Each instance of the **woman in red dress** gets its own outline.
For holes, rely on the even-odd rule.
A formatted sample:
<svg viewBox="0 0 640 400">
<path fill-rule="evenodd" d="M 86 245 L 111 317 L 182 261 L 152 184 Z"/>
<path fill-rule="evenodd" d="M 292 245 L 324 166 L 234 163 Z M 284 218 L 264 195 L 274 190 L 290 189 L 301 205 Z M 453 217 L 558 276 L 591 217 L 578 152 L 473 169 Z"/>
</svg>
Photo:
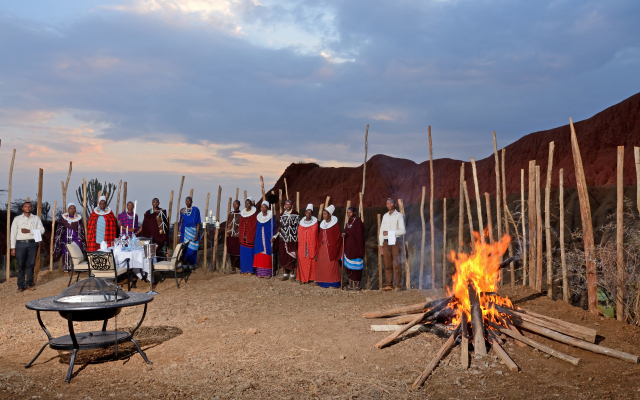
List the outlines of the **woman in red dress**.
<svg viewBox="0 0 640 400">
<path fill-rule="evenodd" d="M 298 269 L 297 278 L 299 282 L 306 284 L 311 281 L 315 281 L 316 269 L 316 265 L 318 234 L 318 222 L 317 218 L 313 216 L 313 205 L 309 204 L 306 209 L 305 214 L 305 218 L 301 218 L 298 228 Z"/>
<path fill-rule="evenodd" d="M 338 218 L 332 215 L 335 209 L 334 205 L 329 205 L 323 212 L 323 220 L 319 226 L 319 232 L 316 277 L 316 281 L 320 287 L 329 288 L 339 288 L 341 279 L 339 262 L 343 252 L 343 241 L 341 235 L 341 228 L 338 222 Z"/>
</svg>

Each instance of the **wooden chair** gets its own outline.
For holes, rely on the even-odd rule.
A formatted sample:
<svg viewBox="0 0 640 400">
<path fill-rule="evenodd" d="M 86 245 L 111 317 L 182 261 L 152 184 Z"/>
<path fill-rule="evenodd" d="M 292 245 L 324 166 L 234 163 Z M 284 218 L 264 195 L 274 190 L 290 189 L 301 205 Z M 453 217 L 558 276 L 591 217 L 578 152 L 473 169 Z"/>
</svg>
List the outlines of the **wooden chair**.
<svg viewBox="0 0 640 400">
<path fill-rule="evenodd" d="M 98 278 L 114 279 L 116 284 L 118 277 L 126 273 L 128 280 L 127 284 L 129 292 L 131 287 L 131 272 L 129 264 L 130 260 L 128 257 L 123 263 L 127 266 L 117 266 L 112 250 L 107 251 L 100 251 L 88 252 L 87 254 L 90 276 Z"/>
<path fill-rule="evenodd" d="M 65 244 L 67 251 L 70 257 L 71 263 L 70 278 L 68 284 L 69 287 L 74 273 L 77 273 L 77 277 L 76 282 L 78 281 L 80 273 L 89 272 L 89 268 L 87 260 L 80 247 L 74 242 L 69 243 Z"/>
<path fill-rule="evenodd" d="M 158 272 L 163 273 L 173 272 L 176 282 L 178 289 L 180 288 L 178 278 L 177 272 L 178 268 L 182 268 L 184 250 L 187 244 L 183 243 L 178 243 L 175 249 L 171 258 L 165 258 L 167 261 L 161 261 L 153 263 L 153 270 Z M 184 269 L 182 269 L 182 279 L 186 284 Z M 165 257 L 158 257 L 157 257 L 159 260 Z"/>
</svg>

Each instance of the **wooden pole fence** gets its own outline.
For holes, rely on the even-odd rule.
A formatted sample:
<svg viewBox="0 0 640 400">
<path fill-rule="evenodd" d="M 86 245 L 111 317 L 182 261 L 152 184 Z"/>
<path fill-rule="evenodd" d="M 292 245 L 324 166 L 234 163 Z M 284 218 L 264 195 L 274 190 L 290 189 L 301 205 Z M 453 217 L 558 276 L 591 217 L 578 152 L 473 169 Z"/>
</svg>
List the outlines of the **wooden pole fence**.
<svg viewBox="0 0 640 400">
<path fill-rule="evenodd" d="M 12 157 L 10 166 L 7 205 L 6 228 L 6 269 L 5 273 L 6 277 L 6 281 L 8 282 L 10 278 L 11 255 L 10 248 L 10 237 L 11 215 L 12 181 L 12 177 L 14 166 L 16 151 L 16 149 L 13 149 Z"/>
<path fill-rule="evenodd" d="M 482 215 L 482 207 L 479 187 L 478 183 L 476 166 L 474 158 L 471 158 L 472 171 L 475 191 L 475 196 L 478 216 L 479 232 L 482 244 L 484 245 L 485 241 L 484 232 L 484 227 Z"/>
<path fill-rule="evenodd" d="M 617 200 L 616 223 L 617 227 L 616 232 L 617 262 L 617 276 L 616 299 L 616 316 L 618 321 L 625 321 L 624 308 L 624 284 L 625 280 L 623 239 L 624 231 L 624 211 L 623 207 L 624 197 L 624 184 L 623 179 L 624 157 L 624 146 L 617 146 Z"/>
<path fill-rule="evenodd" d="M 422 185 L 422 191 L 421 206 L 420 211 L 422 228 L 421 247 L 420 265 L 419 276 L 419 287 L 421 288 L 423 277 L 424 266 L 425 260 L 425 252 L 426 230 L 426 226 L 424 214 L 424 207 L 426 191 L 426 187 Z"/>
<path fill-rule="evenodd" d="M 520 250 L 522 255 L 523 263 L 523 277 L 522 286 L 527 285 L 527 274 L 528 270 L 527 257 L 527 250 L 526 219 L 525 215 L 526 207 L 524 193 L 524 176 L 525 170 L 521 168 L 521 214 L 522 236 L 522 247 Z"/>
<path fill-rule="evenodd" d="M 551 242 L 550 201 L 551 184 L 553 167 L 554 143 L 553 141 L 549 143 L 549 151 L 547 173 L 545 188 L 545 228 L 546 250 L 547 274 L 547 294 L 549 298 L 553 299 L 553 266 Z"/>
<path fill-rule="evenodd" d="M 559 171 L 559 222 L 560 226 L 559 239 L 559 243 L 561 255 L 561 263 L 563 282 L 563 301 L 569 303 L 570 301 L 567 272 L 566 259 L 564 241 L 565 224 L 564 215 L 564 193 L 563 170 L 562 167 Z"/>
<path fill-rule="evenodd" d="M 464 244 L 464 235 L 463 231 L 464 223 L 464 198 L 463 183 L 465 179 L 464 174 L 464 161 L 461 165 L 460 170 L 459 196 L 459 206 L 458 229 L 458 253 L 462 253 Z"/>
<path fill-rule="evenodd" d="M 431 252 L 430 256 L 431 260 L 431 288 L 435 289 L 436 285 L 435 274 L 435 237 L 434 214 L 434 182 L 433 159 L 433 151 L 431 130 L 431 126 L 428 126 L 429 153 L 430 177 L 430 222 Z M 421 290 L 422 288 L 422 278 L 419 283 Z"/>
<path fill-rule="evenodd" d="M 446 288 L 447 278 L 447 253 L 446 249 L 447 239 L 447 198 L 443 198 L 443 245 L 442 249 L 443 254 L 442 269 L 442 288 Z"/>
<path fill-rule="evenodd" d="M 510 214 L 507 201 L 506 189 L 506 185 L 505 160 L 506 149 L 502 149 L 501 154 L 502 160 L 501 171 L 502 193 L 503 202 L 502 203 L 502 207 L 504 214 L 504 231 L 503 231 L 505 235 L 510 235 L 509 222 L 509 218 L 508 218 Z M 510 270 L 511 286 L 514 286 L 515 282 L 515 266 L 512 261 L 510 264 Z M 510 241 L 508 247 L 509 257 L 513 257 L 513 241 Z M 503 239 L 499 231 L 499 240 Z M 514 221 L 514 229 L 517 230 L 517 228 Z"/>
<path fill-rule="evenodd" d="M 49 268 L 50 271 L 53 271 L 53 251 L 55 234 L 56 210 L 57 205 L 57 201 L 54 201 L 52 216 L 52 226 L 50 240 L 50 246 L 49 253 L 50 257 Z"/>
<path fill-rule="evenodd" d="M 219 229 L 215 229 L 214 240 L 212 254 L 212 267 L 215 271 L 216 268 L 218 243 Z M 221 199 L 222 189 L 219 185 L 217 197 L 216 214 L 216 221 L 220 221 L 220 215 Z"/>
</svg>

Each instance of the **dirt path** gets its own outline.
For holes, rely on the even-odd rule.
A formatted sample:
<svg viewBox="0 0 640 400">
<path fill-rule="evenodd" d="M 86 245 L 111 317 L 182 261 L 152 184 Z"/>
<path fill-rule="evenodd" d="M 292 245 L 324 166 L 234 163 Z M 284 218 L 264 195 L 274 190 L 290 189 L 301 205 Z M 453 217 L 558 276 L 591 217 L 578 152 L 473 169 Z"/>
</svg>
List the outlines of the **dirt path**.
<svg viewBox="0 0 640 400">
<path fill-rule="evenodd" d="M 594 354 L 531 335 L 535 339 L 565 353 L 583 359 L 577 367 L 535 351 L 511 344 L 505 348 L 522 370 L 513 374 L 491 354 L 483 360 L 472 360 L 472 368 L 466 371 L 459 369 L 459 346 L 441 363 L 422 389 L 417 391 L 410 388 L 413 381 L 445 340 L 430 333 L 420 333 L 380 351 L 372 346 L 387 334 L 370 331 L 370 324 L 379 322 L 360 318 L 365 311 L 418 302 L 436 293 L 426 291 L 349 293 L 276 280 L 263 280 L 235 275 L 208 274 L 198 270 L 187 285 L 178 290 L 170 278 L 158 285 L 158 294 L 150 305 L 146 320 L 136 337 L 154 365 L 146 365 L 130 344 L 120 346 L 120 359 L 112 361 L 113 349 L 80 352 L 71 384 L 63 383 L 70 355 L 47 349 L 28 371 L 23 367 L 35 354 L 46 338 L 38 325 L 35 314 L 24 307 L 26 300 L 59 294 L 66 285 L 64 277 L 54 277 L 31 292 L 16 295 L 13 282 L 6 283 L 0 293 L 0 398 L 23 399 L 93 399 L 178 398 L 182 399 L 251 398 L 391 398 L 476 399 L 640 398 L 640 366 Z M 537 296 L 526 288 L 502 291 L 522 307 L 597 329 L 604 345 L 640 355 L 639 328 L 594 316 L 560 302 Z M 65 334 L 66 322 L 55 313 L 45 313 L 43 319 L 54 336 Z M 140 317 L 141 309 L 125 309 L 117 319 L 118 327 L 132 327 Z M 99 330 L 101 323 L 81 323 L 77 330 Z M 148 288 L 141 283 L 138 292 Z"/>
</svg>

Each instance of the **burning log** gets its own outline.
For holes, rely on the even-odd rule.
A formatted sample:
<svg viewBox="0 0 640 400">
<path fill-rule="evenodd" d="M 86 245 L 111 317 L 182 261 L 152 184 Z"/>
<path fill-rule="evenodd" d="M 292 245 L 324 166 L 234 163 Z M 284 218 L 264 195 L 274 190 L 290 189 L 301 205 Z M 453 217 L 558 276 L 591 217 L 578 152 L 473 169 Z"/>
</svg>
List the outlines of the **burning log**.
<svg viewBox="0 0 640 400">
<path fill-rule="evenodd" d="M 468 326 L 467 317 L 466 313 L 463 313 L 461 323 L 461 365 L 463 369 L 468 369 L 470 365 L 469 352 L 469 343 Z"/>
<path fill-rule="evenodd" d="M 385 310 L 379 311 L 375 311 L 362 314 L 362 317 L 370 319 L 373 318 L 379 318 L 398 315 L 400 314 L 424 312 L 431 308 L 440 307 L 444 304 L 445 305 L 451 301 L 453 297 L 447 297 L 447 298 L 430 301 L 426 303 L 419 303 L 411 305 L 399 307 L 392 308 Z"/>
<path fill-rule="evenodd" d="M 415 315 L 413 314 L 409 314 L 407 315 L 403 315 L 395 317 L 388 319 L 384 322 L 384 324 L 389 325 L 402 325 L 411 322 L 414 318 L 415 320 Z"/>
<path fill-rule="evenodd" d="M 487 355 L 487 353 L 484 338 L 484 326 L 482 314 L 482 310 L 480 306 L 478 295 L 472 283 L 471 282 L 468 286 L 469 297 L 471 305 L 471 317 L 472 329 L 474 336 L 474 350 L 477 355 Z"/>
<path fill-rule="evenodd" d="M 570 356 L 555 350 L 549 347 L 510 330 L 491 323 L 492 327 L 505 334 L 526 344 L 550 355 L 577 366 L 581 360 L 581 359 Z"/>
<path fill-rule="evenodd" d="M 455 345 L 456 339 L 460 331 L 460 325 L 458 325 L 454 332 L 436 354 L 429 364 L 416 380 L 413 384 L 413 388 L 417 388 L 423 385 L 426 380 L 438 364 L 443 357 L 448 353 L 451 348 Z"/>
</svg>

